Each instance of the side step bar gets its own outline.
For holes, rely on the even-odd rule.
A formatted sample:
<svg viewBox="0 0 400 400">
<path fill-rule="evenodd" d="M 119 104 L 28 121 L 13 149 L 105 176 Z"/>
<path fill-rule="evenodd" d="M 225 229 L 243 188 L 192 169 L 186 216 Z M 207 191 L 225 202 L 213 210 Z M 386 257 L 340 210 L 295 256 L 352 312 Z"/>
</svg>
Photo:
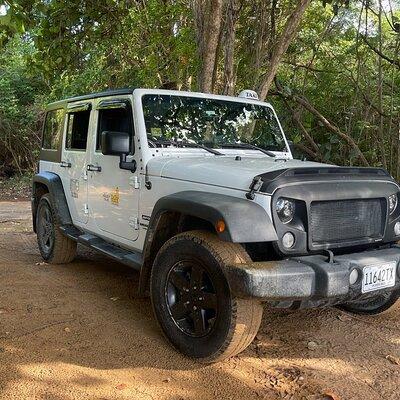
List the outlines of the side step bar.
<svg viewBox="0 0 400 400">
<path fill-rule="evenodd" d="M 82 233 L 80 230 L 73 226 L 61 226 L 60 229 L 64 235 L 77 242 L 95 250 L 119 262 L 135 269 L 139 271 L 142 265 L 142 257 L 141 253 L 137 253 L 123 249 L 115 245 L 109 243 L 97 236 L 87 233 Z"/>
</svg>

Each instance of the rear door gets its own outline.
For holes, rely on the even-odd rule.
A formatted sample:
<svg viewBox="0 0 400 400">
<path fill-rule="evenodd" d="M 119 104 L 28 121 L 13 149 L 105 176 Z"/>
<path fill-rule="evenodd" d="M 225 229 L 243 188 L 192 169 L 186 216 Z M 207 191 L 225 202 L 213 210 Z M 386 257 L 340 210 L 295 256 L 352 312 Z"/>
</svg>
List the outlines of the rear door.
<svg viewBox="0 0 400 400">
<path fill-rule="evenodd" d="M 81 224 L 86 224 L 89 218 L 88 209 L 88 178 L 86 169 L 87 167 L 87 153 L 88 133 L 91 128 L 91 102 L 69 105 L 67 109 L 67 123 L 66 132 L 62 154 L 62 160 L 61 165 L 65 170 L 63 177 L 69 208 L 74 223 Z"/>
<path fill-rule="evenodd" d="M 139 233 L 138 213 L 139 195 L 139 171 L 133 173 L 119 168 L 120 156 L 103 155 L 101 151 L 101 132 L 105 131 L 130 133 L 131 157 L 136 158 L 133 138 L 134 130 L 131 99 L 122 97 L 117 98 L 98 100 L 94 114 L 96 122 L 96 133 L 94 143 L 90 144 L 91 150 L 89 166 L 92 171 L 88 171 L 89 177 L 89 200 L 90 216 L 98 234 L 111 238 L 123 242 L 136 240 Z"/>
</svg>

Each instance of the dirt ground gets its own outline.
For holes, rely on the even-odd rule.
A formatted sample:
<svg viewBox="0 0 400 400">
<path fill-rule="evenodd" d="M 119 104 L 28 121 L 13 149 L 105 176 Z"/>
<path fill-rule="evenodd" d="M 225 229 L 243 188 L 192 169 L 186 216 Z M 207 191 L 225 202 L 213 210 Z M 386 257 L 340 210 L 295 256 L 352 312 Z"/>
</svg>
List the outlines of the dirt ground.
<svg viewBox="0 0 400 400">
<path fill-rule="evenodd" d="M 149 299 L 134 297 L 138 275 L 127 268 L 83 249 L 79 249 L 79 256 L 72 264 L 55 266 L 42 263 L 31 228 L 29 202 L 19 202 L 0 202 L 0 399 L 103 399 L 300 399 L 316 400 L 367 399 L 399 400 L 400 381 L 400 305 L 389 315 L 372 318 L 351 316 L 336 309 L 313 310 L 290 313 L 266 310 L 260 331 L 252 345 L 240 355 L 226 362 L 209 366 L 200 365 L 178 354 L 164 340 L 153 317 Z"/>
</svg>

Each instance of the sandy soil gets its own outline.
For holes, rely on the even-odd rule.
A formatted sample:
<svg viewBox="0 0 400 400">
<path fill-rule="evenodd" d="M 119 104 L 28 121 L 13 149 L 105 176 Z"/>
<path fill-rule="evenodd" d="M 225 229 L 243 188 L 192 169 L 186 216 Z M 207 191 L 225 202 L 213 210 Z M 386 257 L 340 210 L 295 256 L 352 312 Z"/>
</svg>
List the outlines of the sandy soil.
<svg viewBox="0 0 400 400">
<path fill-rule="evenodd" d="M 34 235 L 31 231 L 29 202 L 0 202 L 0 399 L 203 399 L 213 398 L 224 399 L 376 399 L 399 400 L 400 373 L 400 305 L 389 315 L 372 318 L 351 316 L 336 309 L 313 310 L 290 313 L 266 310 L 260 331 L 252 345 L 239 356 L 221 364 L 206 366 L 197 364 L 175 352 L 164 340 L 153 317 L 149 300 L 135 297 L 137 273 L 81 248 L 78 257 L 72 264 L 57 266 L 44 264 L 38 253 Z"/>
</svg>

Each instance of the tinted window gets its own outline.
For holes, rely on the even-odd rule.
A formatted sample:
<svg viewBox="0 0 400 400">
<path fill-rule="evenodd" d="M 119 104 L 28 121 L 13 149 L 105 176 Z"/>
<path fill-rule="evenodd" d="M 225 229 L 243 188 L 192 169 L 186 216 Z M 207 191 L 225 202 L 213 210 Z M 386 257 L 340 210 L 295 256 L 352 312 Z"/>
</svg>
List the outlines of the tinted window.
<svg viewBox="0 0 400 400">
<path fill-rule="evenodd" d="M 125 108 L 105 109 L 99 110 L 99 117 L 97 137 L 97 141 L 96 150 L 101 150 L 101 132 L 105 131 L 124 132 L 129 133 L 131 137 L 133 133 L 133 125 L 131 109 L 129 106 Z"/>
<path fill-rule="evenodd" d="M 43 135 L 42 148 L 47 149 L 55 150 L 59 148 L 61 138 L 63 129 L 64 113 L 65 112 L 61 109 L 57 110 L 54 110 L 47 112 L 45 122 Z"/>
<path fill-rule="evenodd" d="M 87 145 L 87 140 L 90 114 L 90 110 L 83 111 L 75 112 L 68 114 L 68 123 L 66 143 L 66 148 L 76 150 L 85 150 Z"/>
</svg>

